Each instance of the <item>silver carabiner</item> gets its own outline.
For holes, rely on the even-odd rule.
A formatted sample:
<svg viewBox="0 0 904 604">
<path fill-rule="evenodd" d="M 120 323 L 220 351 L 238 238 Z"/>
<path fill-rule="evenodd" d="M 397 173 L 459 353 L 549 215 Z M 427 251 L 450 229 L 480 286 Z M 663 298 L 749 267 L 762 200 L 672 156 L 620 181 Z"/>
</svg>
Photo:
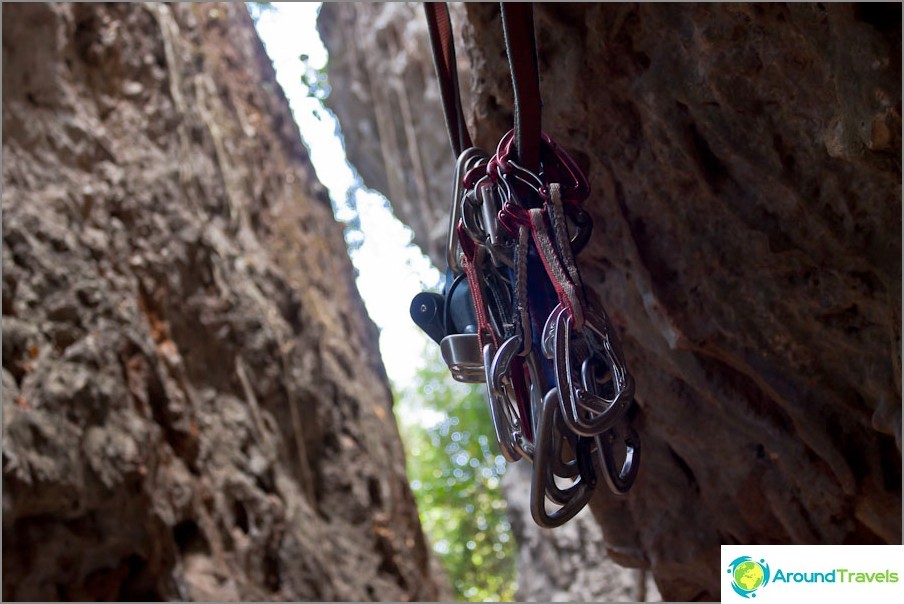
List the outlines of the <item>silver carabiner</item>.
<svg viewBox="0 0 904 604">
<path fill-rule="evenodd" d="M 449 269 L 455 274 L 460 274 L 462 270 L 458 257 L 458 237 L 457 226 L 461 215 L 462 181 L 466 173 L 478 163 L 489 158 L 486 152 L 476 147 L 472 147 L 463 151 L 456 161 L 453 184 L 452 202 L 450 211 L 449 230 L 447 240 L 447 261 Z"/>
<path fill-rule="evenodd" d="M 490 182 L 484 183 L 479 181 L 475 186 L 476 191 L 481 200 L 481 210 L 483 222 L 483 228 L 487 235 L 487 240 L 486 242 L 488 246 L 497 246 L 499 241 L 497 223 L 498 219 L 497 215 L 501 207 L 501 203 L 497 196 L 497 191 L 495 186 Z"/>
<path fill-rule="evenodd" d="M 556 340 L 556 334 L 559 317 L 566 309 L 562 304 L 558 304 L 549 315 L 545 324 L 541 332 L 541 350 L 546 358 L 551 360 L 555 360 L 556 350 L 555 346 Z"/>
<path fill-rule="evenodd" d="M 498 349 L 493 357 L 491 371 L 492 382 L 495 388 L 502 390 L 505 385 L 505 380 L 510 379 L 511 363 L 515 356 L 518 356 L 523 346 L 523 338 L 519 335 L 515 335 L 507 339 Z"/>
<path fill-rule="evenodd" d="M 517 419 L 513 418 L 510 413 L 506 413 L 509 402 L 503 393 L 494 385 L 491 373 L 493 360 L 495 353 L 492 343 L 486 343 L 483 349 L 483 355 L 488 401 L 496 437 L 503 457 L 508 461 L 513 463 L 521 459 L 518 447 L 518 438 L 520 434 Z"/>
<path fill-rule="evenodd" d="M 474 190 L 468 190 L 463 195 L 461 202 L 461 223 L 468 235 L 479 245 L 485 246 L 488 236 L 483 223 L 483 219 L 481 211 L 482 201 L 477 195 Z"/>
<path fill-rule="evenodd" d="M 563 524 L 575 516 L 590 500 L 595 484 L 595 480 L 592 475 L 592 465 L 581 475 L 580 479 L 565 489 L 558 488 L 555 484 L 555 475 L 551 473 L 551 456 L 559 450 L 554 441 L 558 432 L 555 428 L 556 414 L 560 413 L 560 406 L 557 388 L 551 388 L 544 398 L 538 432 L 535 442 L 535 449 L 531 488 L 531 513 L 535 522 L 542 528 L 554 528 Z M 562 506 L 550 513 L 546 510 L 546 499 Z M 554 486 L 554 490 L 550 491 L 550 483 Z"/>
<path fill-rule="evenodd" d="M 640 465 L 641 443 L 639 435 L 626 421 L 621 421 L 611 428 L 595 437 L 597 452 L 606 481 L 611 491 L 618 494 L 624 494 L 631 488 L 637 477 Z M 619 467 L 618 459 L 616 459 L 615 450 L 616 445 L 624 445 L 624 456 Z"/>
<path fill-rule="evenodd" d="M 552 312 L 556 319 L 554 330 L 554 364 L 557 383 L 559 387 L 563 418 L 570 429 L 579 435 L 592 437 L 609 429 L 624 415 L 633 399 L 634 391 L 634 379 L 628 372 L 617 344 L 610 336 L 614 331 L 606 315 L 590 309 L 585 309 L 585 324 L 581 331 L 586 340 L 588 333 L 598 344 L 598 356 L 606 365 L 611 375 L 612 393 L 608 399 L 597 394 L 590 383 L 575 384 L 575 376 L 580 376 L 580 371 L 574 368 L 573 318 L 564 310 L 557 312 L 558 308 Z"/>
<path fill-rule="evenodd" d="M 523 456 L 532 457 L 533 446 L 531 440 L 535 441 L 538 428 L 538 419 L 541 407 L 543 394 L 547 390 L 536 352 L 530 351 L 524 355 L 523 336 L 515 335 L 506 340 L 495 353 L 488 378 L 496 389 L 507 397 L 510 405 L 518 406 L 517 396 L 514 391 L 511 369 L 512 361 L 518 356 L 524 356 L 524 367 L 528 370 L 525 376 L 528 400 L 524 402 L 524 411 L 529 417 L 519 417 L 522 436 L 525 429 L 530 428 L 527 441 L 530 447 L 522 447 L 528 454 Z"/>
</svg>

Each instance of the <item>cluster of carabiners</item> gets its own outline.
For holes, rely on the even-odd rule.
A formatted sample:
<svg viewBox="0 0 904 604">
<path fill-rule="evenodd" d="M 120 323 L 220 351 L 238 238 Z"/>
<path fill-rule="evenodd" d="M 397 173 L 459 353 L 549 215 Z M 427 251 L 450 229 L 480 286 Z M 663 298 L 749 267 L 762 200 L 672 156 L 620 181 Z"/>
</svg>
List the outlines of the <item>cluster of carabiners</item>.
<svg viewBox="0 0 904 604">
<path fill-rule="evenodd" d="M 535 174 L 516 163 L 512 131 L 501 140 L 493 156 L 473 147 L 461 152 L 456 165 L 449 233 L 447 282 L 443 294 L 422 293 L 413 299 L 411 310 L 414 320 L 437 342 L 455 380 L 486 383 L 489 403 L 501 452 L 510 463 L 524 458 L 533 463 L 531 509 L 536 523 L 544 527 L 558 526 L 570 519 L 589 501 L 596 483 L 597 465 L 612 490 L 622 494 L 630 488 L 639 468 L 640 440 L 625 416 L 633 400 L 634 382 L 625 365 L 616 334 L 604 310 L 589 305 L 574 257 L 588 241 L 593 223 L 581 206 L 589 194 L 589 184 L 571 157 L 546 135 L 541 136 L 540 171 Z"/>
</svg>

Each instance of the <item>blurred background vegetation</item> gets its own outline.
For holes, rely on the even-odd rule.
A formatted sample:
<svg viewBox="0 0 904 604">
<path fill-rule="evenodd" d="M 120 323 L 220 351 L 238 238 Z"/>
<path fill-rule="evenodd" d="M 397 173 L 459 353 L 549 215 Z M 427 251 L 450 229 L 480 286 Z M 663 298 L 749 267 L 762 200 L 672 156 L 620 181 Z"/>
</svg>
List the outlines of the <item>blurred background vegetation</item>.
<svg viewBox="0 0 904 604">
<path fill-rule="evenodd" d="M 492 422 L 482 386 L 454 382 L 434 345 L 425 350 L 425 362 L 410 384 L 395 392 L 399 425 L 406 451 L 408 474 L 417 503 L 423 528 L 448 574 L 457 598 L 463 601 L 513 601 L 515 594 L 515 569 L 516 547 L 507 515 L 500 484 L 506 465 L 493 435 Z"/>
</svg>

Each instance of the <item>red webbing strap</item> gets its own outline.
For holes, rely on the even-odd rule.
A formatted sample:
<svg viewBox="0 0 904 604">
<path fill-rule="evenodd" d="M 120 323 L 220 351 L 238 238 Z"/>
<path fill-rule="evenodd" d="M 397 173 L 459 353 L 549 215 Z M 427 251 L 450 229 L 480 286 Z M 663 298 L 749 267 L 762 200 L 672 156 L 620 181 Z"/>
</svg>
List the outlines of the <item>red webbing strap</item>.
<svg viewBox="0 0 904 604">
<path fill-rule="evenodd" d="M 466 275 L 478 324 L 477 331 L 479 345 L 482 351 L 486 343 L 492 343 L 494 352 L 498 348 L 499 342 L 489 320 L 487 308 L 483 298 L 481 279 L 475 262 L 479 250 L 461 224 L 457 226 L 459 233 L 459 239 L 463 253 L 461 260 L 461 266 Z M 489 341 L 486 340 L 489 335 Z"/>
<path fill-rule="evenodd" d="M 439 82 L 443 109 L 453 151 L 456 158 L 466 149 L 473 146 L 464 118 L 459 88 L 458 75 L 451 21 L 447 5 L 442 2 L 426 2 L 424 5 L 435 68 Z"/>
<path fill-rule="evenodd" d="M 584 317 L 581 288 L 571 280 L 568 269 L 563 265 L 549 232 L 549 228 L 546 222 L 546 212 L 541 209 L 532 209 L 527 212 L 530 218 L 531 230 L 534 242 L 548 276 L 555 289 L 560 303 L 565 306 L 573 319 L 575 329 L 580 329 L 584 323 Z"/>
<path fill-rule="evenodd" d="M 540 172 L 541 105 L 539 77 L 534 30 L 532 3 L 508 2 L 500 2 L 501 12 L 506 47 L 514 89 L 514 117 L 515 143 L 517 159 L 521 166 L 536 174 Z"/>
</svg>

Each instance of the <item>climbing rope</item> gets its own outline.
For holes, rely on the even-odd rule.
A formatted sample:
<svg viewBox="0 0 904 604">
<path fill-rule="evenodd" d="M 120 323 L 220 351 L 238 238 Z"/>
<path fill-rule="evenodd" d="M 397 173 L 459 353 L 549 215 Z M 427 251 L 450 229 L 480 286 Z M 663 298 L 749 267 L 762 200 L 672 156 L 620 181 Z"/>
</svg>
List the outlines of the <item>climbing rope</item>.
<svg viewBox="0 0 904 604">
<path fill-rule="evenodd" d="M 486 384 L 488 402 L 500 451 L 509 463 L 525 459 L 533 464 L 530 509 L 537 525 L 554 528 L 568 521 L 588 503 L 601 472 L 612 492 L 627 493 L 638 474 L 641 441 L 628 420 L 635 384 L 626 367 L 616 332 L 604 310 L 589 302 L 575 258 L 592 235 L 592 219 L 581 207 L 590 194 L 589 182 L 569 154 L 541 130 L 541 103 L 532 9 L 530 3 L 501 3 L 501 17 L 514 94 L 514 126 L 499 142 L 493 155 L 472 146 L 462 110 L 450 16 L 445 3 L 424 3 L 446 122 L 456 159 L 447 248 L 446 284 L 442 294 L 427 292 L 416 295 L 411 304 L 412 319 L 438 344 L 454 380 Z"/>
</svg>

